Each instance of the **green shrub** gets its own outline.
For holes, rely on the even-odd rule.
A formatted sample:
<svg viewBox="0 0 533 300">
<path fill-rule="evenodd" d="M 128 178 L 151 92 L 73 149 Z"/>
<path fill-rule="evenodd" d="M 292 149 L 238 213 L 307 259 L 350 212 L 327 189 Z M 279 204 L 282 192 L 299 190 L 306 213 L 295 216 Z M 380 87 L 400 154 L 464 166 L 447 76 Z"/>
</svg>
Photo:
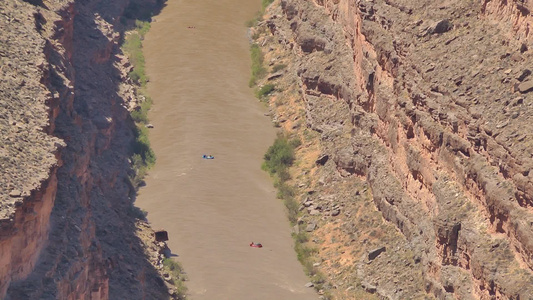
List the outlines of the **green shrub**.
<svg viewBox="0 0 533 300">
<path fill-rule="evenodd" d="M 289 143 L 291 147 L 295 149 L 299 147 L 302 143 L 301 139 L 298 137 L 294 137 L 296 138 L 292 138 Z"/>
<path fill-rule="evenodd" d="M 143 40 L 144 38 L 144 37 L 149 30 L 151 26 L 150 22 L 138 20 L 137 21 L 136 19 L 135 24 L 137 31 L 141 37 Z"/>
<path fill-rule="evenodd" d="M 186 299 L 187 289 L 183 283 L 184 280 L 187 280 L 183 274 L 183 268 L 180 263 L 175 261 L 170 258 L 165 258 L 163 261 L 163 265 L 167 271 L 168 270 L 171 275 L 172 279 L 172 283 L 176 286 L 178 299 Z"/>
<path fill-rule="evenodd" d="M 277 177 L 280 183 L 282 183 L 290 179 L 291 177 L 289 172 L 287 168 L 280 168 L 277 172 Z"/>
<path fill-rule="evenodd" d="M 302 264 L 305 268 L 306 263 L 309 262 L 312 255 L 317 252 L 317 249 L 309 247 L 304 244 L 300 243 L 295 243 L 295 250 L 297 254 L 298 259 Z M 307 268 L 306 267 L 306 272 L 308 275 L 312 275 L 312 268 Z M 312 263 L 311 266 L 312 267 Z"/>
<path fill-rule="evenodd" d="M 262 52 L 260 48 L 257 44 L 252 44 L 251 48 L 250 49 L 252 64 L 251 69 L 252 67 L 252 75 L 248 85 L 251 87 L 255 85 L 256 85 L 257 80 L 261 79 L 266 74 L 266 70 L 263 66 L 263 62 L 264 58 Z"/>
<path fill-rule="evenodd" d="M 296 243 L 300 243 L 301 244 L 305 243 L 309 241 L 309 237 L 307 233 L 303 231 L 302 231 L 297 234 L 293 234 L 293 237 Z"/>
<path fill-rule="evenodd" d="M 286 207 L 288 211 L 288 217 L 291 224 L 295 225 L 297 222 L 299 211 L 299 204 L 295 201 L 293 197 L 288 197 L 290 198 L 284 198 L 284 204 Z"/>
<path fill-rule="evenodd" d="M 148 112 L 152 104 L 152 101 L 150 97 L 144 95 L 140 95 L 145 99 L 138 108 L 131 112 L 132 119 L 136 122 L 138 123 L 147 124 L 148 122 Z"/>
<path fill-rule="evenodd" d="M 123 51 L 128 57 L 134 69 L 128 74 L 131 79 L 135 82 L 142 87 L 144 87 L 148 81 L 148 79 L 145 73 L 145 59 L 142 50 L 142 40 L 147 32 L 150 28 L 150 23 L 136 20 L 136 31 L 133 32 L 127 35 L 124 42 L 122 46 Z"/>
<path fill-rule="evenodd" d="M 150 142 L 148 138 L 148 130 L 145 126 L 148 122 L 148 112 L 152 103 L 152 99 L 139 90 L 144 90 L 148 79 L 145 73 L 145 61 L 142 49 L 142 40 L 150 28 L 150 23 L 142 21 L 136 20 L 134 31 L 127 35 L 122 45 L 122 49 L 129 59 L 134 69 L 129 73 L 129 77 L 141 87 L 138 90 L 139 98 L 143 100 L 138 108 L 131 112 L 132 119 L 136 122 L 135 139 L 132 146 L 133 150 L 132 161 L 132 167 L 136 174 L 131 178 L 132 184 L 136 187 L 140 186 L 149 168 L 155 164 L 155 155 L 150 146 Z M 132 3 L 129 8 L 130 13 L 132 9 L 137 9 L 137 4 Z"/>
<path fill-rule="evenodd" d="M 294 200 L 295 190 L 292 186 L 284 183 L 290 179 L 290 174 L 287 169 L 292 165 L 294 158 L 294 149 L 290 144 L 286 138 L 282 136 L 278 136 L 271 147 L 269 148 L 264 156 L 264 161 L 262 165 L 262 169 L 269 172 L 274 178 L 274 186 L 278 189 L 277 196 L 278 198 L 283 200 L 286 207 L 287 207 L 289 220 L 293 223 L 297 221 L 299 210 L 299 204 Z"/>
<path fill-rule="evenodd" d="M 150 142 L 148 138 L 148 130 L 146 127 L 137 125 L 136 137 L 133 148 L 134 148 L 134 154 L 137 154 L 141 156 L 143 161 L 145 162 L 146 166 L 151 167 L 155 162 L 155 155 L 153 151 L 150 146 Z"/>
<path fill-rule="evenodd" d="M 281 70 L 286 68 L 288 66 L 285 64 L 277 64 L 273 66 L 272 71 L 273 72 L 277 72 Z"/>
<path fill-rule="evenodd" d="M 274 91 L 275 87 L 273 84 L 267 84 L 258 89 L 256 93 L 256 97 L 260 99 Z"/>
<path fill-rule="evenodd" d="M 277 197 L 280 199 L 289 199 L 293 197 L 294 197 L 295 193 L 294 188 L 284 183 L 281 183 L 276 186 L 278 189 Z"/>
<path fill-rule="evenodd" d="M 148 121 L 147 115 L 143 113 L 140 109 L 136 109 L 131 112 L 132 119 L 136 122 L 139 123 L 147 123 Z"/>
<path fill-rule="evenodd" d="M 270 6 L 271 2 L 272 4 L 274 0 L 262 0 L 262 10 L 264 11 L 269 4 Z"/>
<path fill-rule="evenodd" d="M 271 175 L 275 174 L 279 172 L 283 169 L 289 167 L 293 164 L 294 160 L 294 150 L 288 142 L 286 137 L 278 136 L 275 141 L 273 145 L 268 149 L 264 157 L 263 169 L 267 170 Z"/>
</svg>

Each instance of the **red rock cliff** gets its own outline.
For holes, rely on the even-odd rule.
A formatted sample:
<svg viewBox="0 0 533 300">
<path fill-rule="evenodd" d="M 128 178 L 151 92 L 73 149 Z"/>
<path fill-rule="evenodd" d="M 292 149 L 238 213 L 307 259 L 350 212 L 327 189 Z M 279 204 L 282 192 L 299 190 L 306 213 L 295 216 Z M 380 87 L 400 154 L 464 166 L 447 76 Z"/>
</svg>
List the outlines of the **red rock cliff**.
<svg viewBox="0 0 533 300">
<path fill-rule="evenodd" d="M 319 134 L 319 153 L 316 167 L 303 171 L 319 178 L 299 176 L 296 180 L 302 191 L 302 209 L 311 213 L 301 216 L 300 222 L 314 224 L 317 244 L 321 249 L 321 268 L 328 274 L 333 286 L 342 289 L 337 295 L 348 299 L 356 286 L 389 299 L 408 299 L 431 296 L 440 299 L 527 299 L 533 295 L 533 216 L 531 212 L 533 192 L 531 122 L 533 81 L 528 65 L 532 61 L 529 28 L 532 19 L 528 1 L 380 1 L 321 1 L 283 0 L 273 3 L 265 23 L 260 23 L 258 44 L 265 45 L 265 53 L 271 64 L 288 62 L 287 73 L 271 82 L 282 87 L 271 102 L 286 131 L 308 137 L 310 129 Z M 299 110 L 281 105 L 285 102 L 305 110 L 306 128 L 299 127 Z M 289 100 L 295 87 L 303 102 Z M 377 209 L 385 222 L 376 218 L 373 209 Z M 372 201 L 372 207 L 364 203 L 367 195 Z"/>
<path fill-rule="evenodd" d="M 130 1 L 37 1 L 7 0 L 0 3 L 1 71 L 0 128 L 3 140 L 0 150 L 2 173 L 0 184 L 2 189 L 0 243 L 0 299 L 127 299 L 168 298 L 167 287 L 143 252 L 142 243 L 136 235 L 135 217 L 132 208 L 135 192 L 129 180 L 132 171 L 129 160 L 134 136 L 134 125 L 127 110 L 134 94 L 126 95 L 119 86 L 128 80 L 117 56 L 120 52 L 119 45 L 124 28 L 119 19 Z"/>
</svg>

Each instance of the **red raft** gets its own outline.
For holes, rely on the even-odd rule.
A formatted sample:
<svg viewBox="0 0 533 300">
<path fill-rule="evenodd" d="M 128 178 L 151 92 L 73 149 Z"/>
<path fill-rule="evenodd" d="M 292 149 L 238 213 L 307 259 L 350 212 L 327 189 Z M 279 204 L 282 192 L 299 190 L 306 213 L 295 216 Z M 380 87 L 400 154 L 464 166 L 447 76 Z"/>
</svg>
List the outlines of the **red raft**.
<svg viewBox="0 0 533 300">
<path fill-rule="evenodd" d="M 262 248 L 263 247 L 261 243 L 256 243 L 252 242 L 251 244 L 250 242 L 250 247 L 258 248 Z"/>
</svg>

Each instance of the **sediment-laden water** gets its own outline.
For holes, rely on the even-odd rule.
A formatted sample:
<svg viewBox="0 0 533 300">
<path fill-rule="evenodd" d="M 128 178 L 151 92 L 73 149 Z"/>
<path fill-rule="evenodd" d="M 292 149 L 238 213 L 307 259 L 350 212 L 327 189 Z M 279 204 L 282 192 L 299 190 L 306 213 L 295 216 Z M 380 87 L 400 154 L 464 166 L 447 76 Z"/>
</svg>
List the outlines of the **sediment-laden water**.
<svg viewBox="0 0 533 300">
<path fill-rule="evenodd" d="M 247 85 L 250 72 L 249 47 L 244 24 L 259 9 L 260 1 L 252 0 L 190 1 L 168 0 L 167 6 L 156 19 L 144 42 L 148 74 L 150 78 L 149 93 L 155 102 L 149 115 L 151 123 L 155 126 L 150 133 L 150 139 L 157 158 L 156 166 L 151 170 L 135 204 L 149 212 L 148 218 L 155 228 L 163 228 L 169 231 L 169 245 L 187 271 L 189 279 L 187 283 L 191 299 L 317 299 L 316 293 L 303 286 L 308 280 L 296 258 L 290 233 L 290 228 L 281 201 L 276 199 L 270 178 L 260 168 L 263 155 L 275 139 L 275 131 L 265 114 L 266 108 L 256 100 Z M 260 249 L 248 247 L 251 241 L 263 243 L 264 247 Z M 215 155 L 213 160 L 202 159 L 203 154 Z"/>
</svg>

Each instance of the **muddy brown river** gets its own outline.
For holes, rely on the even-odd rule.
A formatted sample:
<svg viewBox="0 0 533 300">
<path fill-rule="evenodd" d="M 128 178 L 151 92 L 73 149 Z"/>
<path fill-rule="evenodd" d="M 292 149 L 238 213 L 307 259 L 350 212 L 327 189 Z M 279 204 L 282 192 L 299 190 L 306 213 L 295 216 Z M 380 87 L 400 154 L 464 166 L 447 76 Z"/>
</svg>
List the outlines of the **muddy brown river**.
<svg viewBox="0 0 533 300">
<path fill-rule="evenodd" d="M 147 35 L 144 44 L 148 75 L 151 79 L 148 88 L 154 102 L 149 118 L 154 127 L 150 132 L 150 139 L 158 161 L 146 179 L 147 185 L 141 189 L 136 204 L 148 212 L 148 219 L 156 229 L 166 229 L 169 233 L 169 246 L 188 274 L 189 299 L 256 299 L 318 299 L 313 290 L 303 287 L 308 280 L 296 258 L 290 233 L 290 227 L 281 201 L 275 198 L 275 191 L 267 174 L 260 169 L 263 155 L 274 140 L 276 133 L 265 113 L 267 109 L 256 100 L 247 85 L 250 72 L 249 47 L 244 24 L 260 8 L 259 0 L 240 0 L 197 1 L 169 0 Z M 251 241 L 263 243 L 264 247 L 260 249 L 248 247 Z M 202 159 L 203 154 L 215 155 L 215 160 Z"/>
</svg>

